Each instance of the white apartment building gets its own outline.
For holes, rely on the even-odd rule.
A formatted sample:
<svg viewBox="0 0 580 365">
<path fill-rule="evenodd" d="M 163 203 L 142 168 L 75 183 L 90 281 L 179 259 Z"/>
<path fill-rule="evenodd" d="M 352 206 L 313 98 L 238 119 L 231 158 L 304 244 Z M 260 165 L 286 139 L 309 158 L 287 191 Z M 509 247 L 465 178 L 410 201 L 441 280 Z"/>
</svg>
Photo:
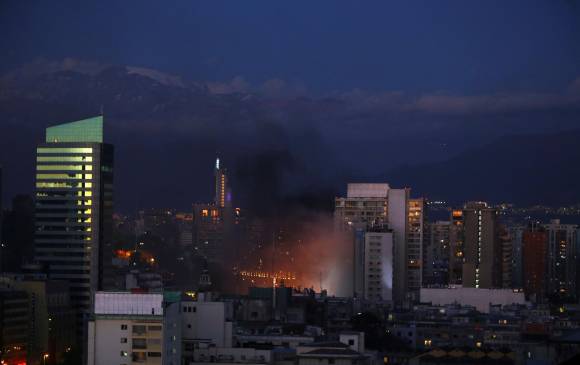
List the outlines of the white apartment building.
<svg viewBox="0 0 580 365">
<path fill-rule="evenodd" d="M 368 275 L 366 267 L 364 236 L 368 232 L 387 229 L 392 232 L 392 277 L 394 278 L 391 299 L 398 302 L 418 300 L 421 285 L 423 257 L 422 252 L 424 224 L 424 199 L 410 199 L 410 189 L 391 189 L 388 184 L 348 184 L 346 197 L 336 197 L 335 202 L 334 221 L 336 230 L 344 232 L 349 232 L 353 234 L 353 281 L 354 295 L 358 297 L 364 296 Z"/>
<path fill-rule="evenodd" d="M 365 237 L 365 241 L 364 284 L 364 298 L 369 300 L 378 301 L 391 301 L 393 292 L 393 232 L 389 231 L 387 232 L 366 232 Z"/>
<path fill-rule="evenodd" d="M 158 365 L 162 364 L 163 342 L 163 294 L 135 294 L 124 292 L 96 292 L 95 297 L 94 317 L 88 323 L 88 348 L 87 361 L 88 365 L 122 365 L 135 364 Z"/>
</svg>

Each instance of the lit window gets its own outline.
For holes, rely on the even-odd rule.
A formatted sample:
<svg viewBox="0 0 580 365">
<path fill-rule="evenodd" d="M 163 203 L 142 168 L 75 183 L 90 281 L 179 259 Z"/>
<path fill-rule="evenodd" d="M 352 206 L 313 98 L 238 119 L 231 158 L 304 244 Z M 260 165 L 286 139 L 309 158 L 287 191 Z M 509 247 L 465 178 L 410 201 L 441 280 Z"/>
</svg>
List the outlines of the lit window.
<svg viewBox="0 0 580 365">
<path fill-rule="evenodd" d="M 92 153 L 94 149 L 90 148 L 58 148 L 44 147 L 40 147 L 38 148 L 37 149 L 37 153 L 42 154 L 62 154 L 83 153 Z"/>
</svg>

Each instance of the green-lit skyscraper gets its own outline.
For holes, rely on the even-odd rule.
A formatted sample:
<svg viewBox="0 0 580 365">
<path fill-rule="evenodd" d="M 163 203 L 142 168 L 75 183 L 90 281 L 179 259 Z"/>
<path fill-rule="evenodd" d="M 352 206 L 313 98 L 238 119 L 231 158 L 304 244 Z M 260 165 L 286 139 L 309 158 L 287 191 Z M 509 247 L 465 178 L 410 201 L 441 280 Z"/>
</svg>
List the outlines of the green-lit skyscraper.
<svg viewBox="0 0 580 365">
<path fill-rule="evenodd" d="M 111 261 L 111 241 L 113 197 L 113 145 L 103 143 L 103 117 L 98 117 L 57 125 L 46 129 L 46 141 L 37 147 L 36 162 L 35 259 L 51 279 L 68 280 L 71 287 L 71 301 L 79 315 L 79 331 L 83 330 L 83 319 L 91 310 L 95 291 L 109 288 L 109 268 Z"/>
</svg>

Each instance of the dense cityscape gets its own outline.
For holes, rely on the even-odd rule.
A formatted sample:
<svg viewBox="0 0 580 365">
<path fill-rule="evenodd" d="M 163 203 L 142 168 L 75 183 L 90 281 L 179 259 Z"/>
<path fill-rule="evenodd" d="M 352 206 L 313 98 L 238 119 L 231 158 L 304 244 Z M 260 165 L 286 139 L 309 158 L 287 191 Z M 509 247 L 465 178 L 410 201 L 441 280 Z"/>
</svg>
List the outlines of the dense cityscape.
<svg viewBox="0 0 580 365">
<path fill-rule="evenodd" d="M 18 195 L 3 213 L 1 263 L 0 319 L 2 326 L 2 360 L 4 364 L 118 363 L 189 364 L 215 362 L 237 364 L 317 363 L 382 364 L 465 363 L 497 362 L 509 364 L 561 360 L 575 356 L 580 342 L 580 306 L 578 225 L 553 218 L 539 220 L 549 214 L 578 219 L 572 208 L 515 208 L 511 204 L 471 201 L 456 207 L 412 195 L 412 188 L 391 188 L 388 183 L 349 183 L 344 196 L 336 197 L 332 211 L 264 218 L 235 205 L 226 162 L 216 156 L 213 176 L 204 177 L 215 193 L 207 202 L 192 203 L 190 212 L 170 208 L 141 210 L 130 216 L 114 213 L 114 146 L 105 142 L 104 115 L 47 127 L 44 141 L 36 149 L 35 196 Z"/>
<path fill-rule="evenodd" d="M 0 365 L 580 365 L 580 3 L 574 0 L 402 1 L 297 1 L 85 0 L 0 0 Z"/>
</svg>

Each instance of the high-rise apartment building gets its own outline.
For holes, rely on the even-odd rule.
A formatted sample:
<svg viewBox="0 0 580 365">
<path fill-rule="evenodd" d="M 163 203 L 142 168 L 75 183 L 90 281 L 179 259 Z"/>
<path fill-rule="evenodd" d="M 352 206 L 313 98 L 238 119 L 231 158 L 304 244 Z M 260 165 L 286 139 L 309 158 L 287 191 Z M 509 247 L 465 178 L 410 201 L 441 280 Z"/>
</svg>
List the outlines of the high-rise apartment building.
<svg viewBox="0 0 580 365">
<path fill-rule="evenodd" d="M 516 288 L 519 289 L 524 288 L 523 249 L 523 234 L 526 228 L 522 226 L 513 226 L 508 228 L 509 236 L 511 243 L 512 254 L 511 257 L 512 263 L 511 267 L 512 279 L 512 288 Z"/>
<path fill-rule="evenodd" d="M 512 285 L 513 279 L 513 251 L 512 240 L 509 234 L 509 230 L 505 226 L 501 226 L 499 232 L 499 241 L 501 253 L 501 288 L 514 288 L 513 283 Z"/>
<path fill-rule="evenodd" d="M 456 285 L 461 285 L 463 281 L 463 264 L 465 260 L 464 253 L 464 219 L 463 210 L 457 209 L 453 209 L 450 216 L 449 247 L 449 284 Z"/>
<path fill-rule="evenodd" d="M 389 184 L 347 184 L 347 197 L 336 197 L 335 202 L 334 221 L 336 230 L 345 232 L 352 232 L 353 236 L 353 288 L 354 296 L 359 297 L 364 297 L 365 285 L 365 236 L 367 229 L 371 229 L 374 227 L 385 227 L 387 219 L 387 197 L 389 190 Z"/>
<path fill-rule="evenodd" d="M 545 298 L 547 283 L 546 270 L 547 272 L 548 250 L 548 242 L 546 230 L 540 225 L 536 223 L 531 223 L 527 229 L 522 232 L 522 250 L 523 266 L 524 292 L 528 298 L 534 302 L 543 302 Z"/>
<path fill-rule="evenodd" d="M 192 235 L 194 248 L 195 252 L 209 262 L 215 262 L 222 263 L 224 258 L 224 249 L 225 223 L 224 210 L 216 206 L 209 204 L 193 204 L 193 211 L 192 219 L 193 229 Z"/>
<path fill-rule="evenodd" d="M 406 233 L 406 245 L 405 245 L 407 260 L 407 293 L 410 300 L 415 301 L 419 301 L 419 292 L 422 284 L 423 249 L 424 241 L 425 211 L 425 203 L 423 198 L 409 199 L 407 204 L 408 208 L 408 217 Z"/>
<path fill-rule="evenodd" d="M 334 212 L 335 226 L 339 231 L 349 230 L 354 225 L 363 225 L 364 227 L 383 226 L 387 221 L 387 205 L 390 188 L 388 184 L 347 184 L 347 197 L 337 197 L 335 200 L 335 208 Z"/>
<path fill-rule="evenodd" d="M 479 288 L 500 288 L 502 284 L 502 264 L 502 252 L 498 233 L 499 229 L 497 219 L 498 213 L 496 209 L 488 206 L 486 202 L 468 202 L 463 209 L 464 225 L 464 255 L 465 261 L 463 265 L 463 286 Z"/>
<path fill-rule="evenodd" d="M 109 284 L 108 272 L 111 261 L 111 245 L 113 197 L 113 146 L 103 142 L 103 117 L 97 117 L 46 128 L 46 141 L 38 146 L 36 153 L 35 260 L 40 264 L 50 279 L 66 280 L 70 283 L 71 303 L 79 315 L 79 325 L 83 324 L 83 317 L 90 313 L 95 291 L 107 288 Z M 82 325 L 77 329 L 82 332 Z"/>
<path fill-rule="evenodd" d="M 391 301 L 393 298 L 392 294 L 393 286 L 393 232 L 386 229 L 379 229 L 378 227 L 365 232 L 364 247 L 364 298 L 368 300 L 379 301 Z"/>
<path fill-rule="evenodd" d="M 423 266 L 423 286 L 444 286 L 449 283 L 450 241 L 451 221 L 436 221 L 427 225 L 425 242 L 423 255 L 424 259 Z"/>
<path fill-rule="evenodd" d="M 577 253 L 576 249 L 577 243 L 577 234 L 578 226 L 571 224 L 561 224 L 560 219 L 554 219 L 548 224 L 543 225 L 547 232 L 548 246 L 548 260 L 547 277 L 549 278 L 548 285 L 548 295 L 554 295 L 566 297 L 576 297 L 576 277 Z"/>
<path fill-rule="evenodd" d="M 198 255 L 209 263 L 215 263 L 220 265 L 228 260 L 228 255 L 233 255 L 234 253 L 227 250 L 224 246 L 227 243 L 232 241 L 233 227 L 240 217 L 240 210 L 232 208 L 231 195 L 226 168 L 222 164 L 221 160 L 217 157 L 214 170 L 215 183 L 214 200 L 212 203 L 197 203 L 193 205 L 193 213 L 191 218 L 192 226 L 192 241 L 194 249 Z"/>
<path fill-rule="evenodd" d="M 392 231 L 393 247 L 393 299 L 398 302 L 417 300 L 421 284 L 423 232 L 424 222 L 424 203 L 422 199 L 410 199 L 410 189 L 391 189 L 388 184 L 348 184 L 347 197 L 339 197 L 335 199 L 335 209 L 334 216 L 336 230 L 353 233 L 354 281 L 354 291 L 356 296 L 361 296 L 364 292 L 366 276 L 365 260 L 366 246 L 365 238 L 367 233 L 377 229 L 387 229 Z"/>
</svg>

